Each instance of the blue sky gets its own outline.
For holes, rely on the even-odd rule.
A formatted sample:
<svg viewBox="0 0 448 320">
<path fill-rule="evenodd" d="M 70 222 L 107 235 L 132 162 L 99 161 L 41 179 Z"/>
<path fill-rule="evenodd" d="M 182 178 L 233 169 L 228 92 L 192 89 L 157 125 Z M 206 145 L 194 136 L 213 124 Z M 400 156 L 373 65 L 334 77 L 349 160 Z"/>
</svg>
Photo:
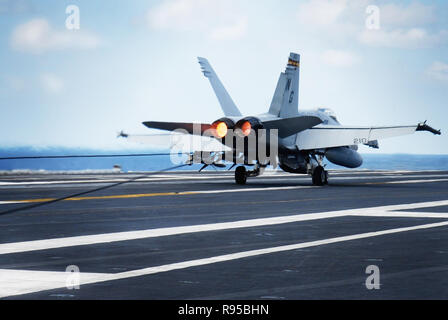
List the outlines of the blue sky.
<svg viewBox="0 0 448 320">
<path fill-rule="evenodd" d="M 300 1 L 206 0 L 110 1 L 0 0 L 0 133 L 0 146 L 62 146 L 113 149 L 136 147 L 116 138 L 116 133 L 121 130 L 132 133 L 148 133 L 141 121 L 198 121 L 211 122 L 223 115 L 208 82 L 201 73 L 196 56 L 207 57 L 243 114 L 253 115 L 267 111 L 280 72 L 284 70 L 289 52 L 301 53 L 301 71 L 299 108 L 310 109 L 324 106 L 333 109 L 342 123 L 349 125 L 404 125 L 426 120 L 434 127 L 446 131 L 448 88 L 448 5 L 445 1 L 313 0 Z M 380 141 L 379 151 L 361 147 L 361 152 L 388 153 L 448 153 L 448 139 L 446 135 L 436 136 L 425 133 Z M 66 6 L 77 5 L 80 11 L 80 30 L 66 30 Z M 365 23 L 369 15 L 365 9 L 374 4 L 379 10 L 379 29 L 368 30 Z"/>
</svg>

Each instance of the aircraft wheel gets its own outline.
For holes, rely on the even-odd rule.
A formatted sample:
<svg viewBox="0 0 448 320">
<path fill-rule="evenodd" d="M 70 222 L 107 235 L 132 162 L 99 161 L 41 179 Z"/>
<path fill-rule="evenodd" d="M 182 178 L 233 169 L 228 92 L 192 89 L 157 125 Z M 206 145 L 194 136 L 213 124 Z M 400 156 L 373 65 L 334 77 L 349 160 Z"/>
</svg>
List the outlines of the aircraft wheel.
<svg viewBox="0 0 448 320">
<path fill-rule="evenodd" d="M 245 167 L 243 166 L 238 166 L 235 171 L 235 182 L 238 184 L 242 185 L 246 184 L 247 178 L 247 172 Z"/>
<path fill-rule="evenodd" d="M 322 166 L 319 166 L 315 168 L 312 175 L 312 181 L 314 185 L 316 185 L 321 186 L 325 184 L 327 180 L 327 173 Z"/>
<path fill-rule="evenodd" d="M 324 184 L 327 185 L 328 185 L 328 171 L 324 170 L 325 176 Z"/>
</svg>

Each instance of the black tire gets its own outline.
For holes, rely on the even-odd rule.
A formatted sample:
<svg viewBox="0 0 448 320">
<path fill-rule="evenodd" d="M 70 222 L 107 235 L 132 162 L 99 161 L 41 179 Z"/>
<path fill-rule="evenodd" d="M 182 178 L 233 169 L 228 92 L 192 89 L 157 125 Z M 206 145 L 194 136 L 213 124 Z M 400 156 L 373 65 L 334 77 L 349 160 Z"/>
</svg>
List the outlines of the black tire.
<svg viewBox="0 0 448 320">
<path fill-rule="evenodd" d="M 313 172 L 312 177 L 313 184 L 318 186 L 322 186 L 325 184 L 326 178 L 326 172 L 322 166 L 319 166 L 315 168 Z"/>
<path fill-rule="evenodd" d="M 328 171 L 325 170 L 324 172 L 325 174 L 325 179 L 324 184 L 327 185 L 328 185 Z"/>
<path fill-rule="evenodd" d="M 247 172 L 245 167 L 243 166 L 238 166 L 235 171 L 235 181 L 237 184 L 242 185 L 246 184 L 247 178 Z"/>
</svg>

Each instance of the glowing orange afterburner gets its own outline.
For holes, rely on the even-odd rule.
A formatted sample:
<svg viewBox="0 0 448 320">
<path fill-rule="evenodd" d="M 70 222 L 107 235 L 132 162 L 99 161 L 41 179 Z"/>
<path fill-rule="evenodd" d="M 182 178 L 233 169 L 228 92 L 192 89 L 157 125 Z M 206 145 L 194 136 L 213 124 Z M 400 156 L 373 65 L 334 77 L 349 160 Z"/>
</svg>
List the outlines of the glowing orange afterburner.
<svg viewBox="0 0 448 320">
<path fill-rule="evenodd" d="M 252 127 L 249 121 L 245 121 L 241 126 L 241 130 L 243 135 L 245 136 L 249 136 L 249 135 L 251 131 Z"/>
<path fill-rule="evenodd" d="M 228 128 L 225 122 L 221 121 L 213 124 L 212 127 L 215 137 L 220 138 L 221 138 L 225 137 L 228 131 Z"/>
</svg>

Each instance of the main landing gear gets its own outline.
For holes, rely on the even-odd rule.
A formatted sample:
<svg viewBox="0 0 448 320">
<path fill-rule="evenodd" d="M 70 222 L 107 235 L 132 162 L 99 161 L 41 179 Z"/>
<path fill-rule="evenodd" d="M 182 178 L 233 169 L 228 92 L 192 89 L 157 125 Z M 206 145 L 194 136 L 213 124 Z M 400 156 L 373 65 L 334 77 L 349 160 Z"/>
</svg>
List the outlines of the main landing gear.
<svg viewBox="0 0 448 320">
<path fill-rule="evenodd" d="M 252 177 L 260 175 L 263 168 L 264 167 L 256 166 L 254 170 L 247 170 L 245 166 L 238 166 L 235 171 L 235 182 L 240 185 L 245 185 L 248 177 Z M 313 185 L 319 186 L 328 185 L 328 171 L 325 170 L 324 167 L 319 165 L 319 166 L 315 167 L 311 174 L 312 180 Z"/>
<path fill-rule="evenodd" d="M 243 166 L 238 166 L 235 171 L 235 182 L 240 185 L 242 185 L 246 184 L 247 178 L 247 171 L 245 167 Z"/>
<path fill-rule="evenodd" d="M 236 168 L 235 173 L 235 182 L 240 185 L 242 185 L 246 184 L 247 178 L 250 177 L 254 177 L 259 176 L 263 172 L 266 165 L 264 165 L 256 164 L 254 170 L 246 170 L 246 167 L 241 165 Z"/>
<path fill-rule="evenodd" d="M 314 170 L 312 174 L 312 179 L 313 185 L 322 186 L 328 184 L 328 171 L 327 171 L 321 166 L 317 166 Z"/>
</svg>

